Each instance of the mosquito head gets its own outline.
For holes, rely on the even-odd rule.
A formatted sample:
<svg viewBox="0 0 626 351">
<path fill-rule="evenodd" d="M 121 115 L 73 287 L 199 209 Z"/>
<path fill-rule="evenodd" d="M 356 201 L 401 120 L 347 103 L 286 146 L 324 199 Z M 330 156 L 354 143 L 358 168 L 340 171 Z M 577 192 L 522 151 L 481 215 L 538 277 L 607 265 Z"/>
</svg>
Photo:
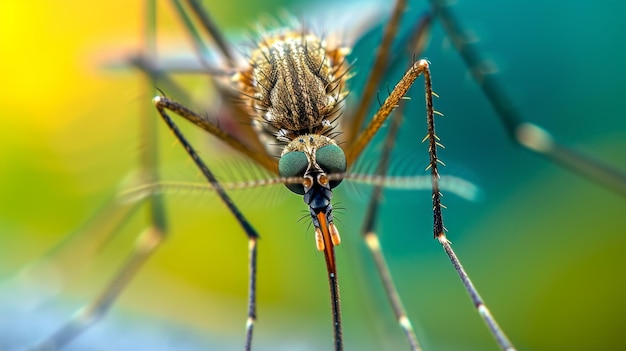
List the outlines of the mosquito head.
<svg viewBox="0 0 626 351">
<path fill-rule="evenodd" d="M 279 161 L 279 174 L 283 177 L 302 177 L 302 183 L 285 184 L 293 192 L 303 196 L 305 202 L 309 207 L 316 234 L 317 249 L 324 250 L 331 242 L 336 246 L 339 242 L 339 234 L 333 223 L 331 199 L 332 199 L 332 189 L 341 182 L 341 178 L 336 180 L 329 177 L 330 174 L 340 174 L 345 173 L 347 166 L 345 154 L 335 141 L 325 136 L 313 134 L 309 134 L 297 138 L 291 141 L 284 150 Z"/>
<path fill-rule="evenodd" d="M 311 134 L 301 136 L 293 140 L 286 146 L 281 155 L 278 166 L 280 177 L 304 177 L 303 183 L 297 183 L 285 184 L 292 191 L 300 195 L 305 195 L 317 186 L 321 186 L 328 189 L 329 191 L 341 183 L 341 178 L 329 180 L 327 175 L 334 174 L 342 174 L 346 172 L 347 164 L 345 155 L 342 149 L 338 146 L 334 140 L 322 135 Z"/>
</svg>

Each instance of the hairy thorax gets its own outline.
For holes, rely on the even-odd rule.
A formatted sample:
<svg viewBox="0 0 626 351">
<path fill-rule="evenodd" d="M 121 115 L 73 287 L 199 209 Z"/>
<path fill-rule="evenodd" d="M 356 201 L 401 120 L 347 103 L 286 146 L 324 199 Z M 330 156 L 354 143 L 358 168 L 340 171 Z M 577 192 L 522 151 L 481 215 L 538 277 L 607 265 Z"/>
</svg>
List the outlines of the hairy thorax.
<svg viewBox="0 0 626 351">
<path fill-rule="evenodd" d="M 346 47 L 331 46 L 315 35 L 307 31 L 282 30 L 266 33 L 258 46 L 250 52 L 249 67 L 233 76 L 241 97 L 263 144 L 271 148 L 278 143 L 288 143 L 299 136 L 307 134 L 327 135 L 335 126 L 335 121 L 340 114 L 347 91 L 345 85 L 348 78 L 348 66 L 345 62 L 345 57 L 349 51 Z"/>
</svg>

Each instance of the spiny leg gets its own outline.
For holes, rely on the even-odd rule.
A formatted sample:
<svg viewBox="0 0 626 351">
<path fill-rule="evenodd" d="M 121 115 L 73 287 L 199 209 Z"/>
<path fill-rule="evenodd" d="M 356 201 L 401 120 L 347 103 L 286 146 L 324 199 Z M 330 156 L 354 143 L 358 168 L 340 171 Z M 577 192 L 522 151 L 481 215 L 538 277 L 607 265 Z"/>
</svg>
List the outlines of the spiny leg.
<svg viewBox="0 0 626 351">
<path fill-rule="evenodd" d="M 475 80 L 482 90 L 496 112 L 510 138 L 516 143 L 529 150 L 537 153 L 572 171 L 590 179 L 626 197 L 626 174 L 614 167 L 584 154 L 558 142 L 549 132 L 534 124 L 526 122 L 515 108 L 497 76 L 489 67 L 485 59 L 472 41 L 467 39 L 461 25 L 448 4 L 440 0 L 432 0 L 435 10 L 435 14 L 440 20 L 442 24 Z"/>
<path fill-rule="evenodd" d="M 397 321 L 399 325 L 404 332 L 408 340 L 411 350 L 422 350 L 420 345 L 410 320 L 407 314 L 394 282 L 388 266 L 377 234 L 375 228 L 377 223 L 379 206 L 383 188 L 383 184 L 377 184 L 374 188 L 366 211 L 365 218 L 362 229 L 363 238 L 374 261 L 377 270 Z M 403 104 L 395 111 L 386 136 L 376 173 L 379 176 L 385 176 L 388 170 L 391 157 L 391 153 L 395 145 L 396 138 L 403 119 L 403 112 L 405 104 Z M 422 20 L 409 44 L 409 48 L 419 53 L 423 51 L 429 31 L 430 20 L 430 16 L 426 16 Z"/>
<path fill-rule="evenodd" d="M 254 323 L 256 319 L 256 264 L 257 250 L 256 245 L 259 235 L 239 210 L 210 170 L 202 160 L 166 112 L 166 109 L 177 113 L 180 111 L 192 112 L 185 107 L 162 96 L 156 96 L 153 101 L 161 117 L 182 145 L 207 180 L 212 186 L 224 204 L 235 217 L 247 236 L 248 237 L 249 269 L 248 312 L 246 327 L 246 332 L 245 349 L 250 350 L 251 346 Z"/>
<path fill-rule="evenodd" d="M 387 265 L 377 236 L 374 230 L 379 198 L 382 191 L 382 186 L 376 186 L 372 195 L 372 199 L 369 204 L 364 225 L 362 230 L 364 239 L 371 254 L 397 320 L 406 335 L 412 350 L 421 350 L 420 346 L 410 321 L 403 306 Z M 361 133 L 354 144 L 350 145 L 346 155 L 349 163 L 358 157 L 391 113 L 396 108 L 416 79 L 423 74 L 428 78 L 425 83 L 425 94 L 428 101 L 429 97 L 431 102 L 427 107 L 429 116 L 434 114 L 432 103 L 432 92 L 427 60 L 420 60 L 412 64 L 374 116 L 371 121 Z M 398 113 L 391 126 L 386 139 L 381 161 L 377 169 L 377 174 L 385 174 L 388 167 L 389 157 L 401 119 L 402 113 Z"/>
<path fill-rule="evenodd" d="M 441 211 L 442 206 L 441 201 L 441 193 L 439 187 L 439 179 L 438 164 L 444 164 L 437 158 L 437 147 L 442 146 L 435 132 L 434 118 L 435 112 L 432 100 L 432 86 L 430 72 L 426 66 L 424 73 L 426 92 L 425 97 L 426 101 L 428 133 L 423 141 L 429 140 L 429 147 L 430 161 L 427 169 L 431 169 L 434 230 L 434 236 L 441 244 L 461 279 L 476 309 L 485 322 L 501 349 L 510 351 L 515 349 L 513 345 L 499 325 L 487 307 L 464 269 L 446 237 Z"/>
<path fill-rule="evenodd" d="M 428 133 L 424 140 L 429 140 L 429 147 L 430 161 L 427 169 L 430 169 L 433 187 L 433 195 L 434 227 L 435 237 L 439 240 L 452 262 L 476 308 L 503 350 L 513 350 L 514 348 L 485 305 L 474 286 L 465 272 L 445 236 L 442 217 L 439 184 L 439 176 L 437 164 L 442 162 L 437 158 L 436 147 L 441 145 L 435 133 L 434 122 L 435 111 L 432 103 L 433 91 L 428 61 L 422 59 L 413 64 L 393 90 L 374 116 L 370 124 L 366 127 L 346 154 L 348 160 L 356 159 L 389 115 L 396 107 L 418 76 L 423 75 L 425 82 L 425 95 L 427 115 Z"/>
</svg>

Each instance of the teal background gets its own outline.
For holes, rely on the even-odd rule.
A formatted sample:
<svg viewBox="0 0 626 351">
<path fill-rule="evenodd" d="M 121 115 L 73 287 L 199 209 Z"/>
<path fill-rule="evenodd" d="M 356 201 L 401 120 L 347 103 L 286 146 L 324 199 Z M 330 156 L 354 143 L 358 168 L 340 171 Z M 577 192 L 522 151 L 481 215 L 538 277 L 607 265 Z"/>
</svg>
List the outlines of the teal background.
<svg viewBox="0 0 626 351">
<path fill-rule="evenodd" d="M 26 279 L 22 268 L 38 259 L 95 211 L 136 165 L 141 146 L 139 118 L 150 108 L 144 81 L 133 71 L 104 69 L 104 65 L 134 53 L 141 44 L 142 7 L 120 1 L 94 6 L 42 4 L 39 10 L 2 3 L 0 68 L 5 90 L 0 98 L 3 126 L 0 132 L 0 349 L 19 350 L 54 330 L 102 286 L 127 255 L 136 235 L 144 229 L 146 216 L 144 208 L 101 249 L 85 245 L 69 246 L 66 265 Z M 521 350 L 619 348 L 626 310 L 623 255 L 626 227 L 623 197 L 513 145 L 436 20 L 427 50 L 419 55 L 431 61 L 436 108 L 446 115 L 438 121 L 438 133 L 446 147 L 439 155 L 448 164 L 440 172 L 467 179 L 481 188 L 482 197 L 473 203 L 444 193 L 444 220 L 457 253 L 500 324 Z M 465 26 L 475 33 L 485 54 L 499 67 L 501 78 L 524 118 L 551 131 L 558 140 L 626 171 L 625 68 L 623 6 L 619 1 L 485 2 L 461 1 L 452 8 Z M 246 239 L 215 195 L 178 193 L 166 196 L 171 235 L 121 297 L 108 317 L 75 341 L 72 349 L 242 349 L 246 306 Z M 255 336 L 255 349 L 313 350 L 331 348 L 328 290 L 322 254 L 316 252 L 303 201 L 281 187 L 233 192 L 235 200 L 260 232 L 259 253 L 258 321 Z M 380 230 L 381 240 L 400 293 L 426 350 L 489 350 L 497 347 L 470 302 L 439 244 L 433 240 L 429 192 L 407 192 L 385 191 Z M 406 349 L 358 234 L 369 189 L 344 183 L 336 192 L 337 224 L 344 240 L 337 251 L 344 321 L 346 349 Z M 393 166 L 400 172 L 420 172 L 427 164 L 426 146 L 419 143 L 425 133 L 421 78 L 413 89 Z M 183 128 L 223 180 L 258 177 L 258 172 L 203 133 L 183 124 Z M 259 15 L 298 5 L 269 2 L 206 2 L 219 24 L 235 35 L 255 22 Z M 167 130 L 158 124 L 163 179 L 201 181 L 201 177 Z M 166 53 L 191 50 L 169 4 L 159 3 L 159 48 Z M 191 104 L 200 112 L 215 109 L 205 78 L 176 77 L 193 91 Z M 356 97 L 375 43 L 365 41 L 357 47 L 352 99 Z M 412 1 L 409 23 L 427 9 L 426 4 Z M 88 238 L 114 229 L 105 225 L 86 234 Z M 334 10 L 333 5 L 317 5 L 320 13 Z M 390 75 L 386 83 L 393 87 L 397 79 Z"/>
</svg>

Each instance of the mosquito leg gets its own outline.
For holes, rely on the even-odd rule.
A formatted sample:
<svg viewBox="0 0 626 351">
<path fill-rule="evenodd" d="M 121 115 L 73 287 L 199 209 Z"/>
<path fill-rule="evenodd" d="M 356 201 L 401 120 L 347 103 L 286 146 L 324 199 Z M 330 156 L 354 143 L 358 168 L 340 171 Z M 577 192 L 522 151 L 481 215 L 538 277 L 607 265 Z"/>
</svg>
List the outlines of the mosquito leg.
<svg viewBox="0 0 626 351">
<path fill-rule="evenodd" d="M 249 266 L 248 316 L 246 326 L 246 334 L 245 349 L 250 351 L 254 324 L 256 318 L 256 264 L 257 250 L 256 246 L 259 236 L 256 231 L 246 219 L 229 197 L 224 189 L 181 132 L 173 121 L 166 112 L 166 109 L 179 114 L 179 112 L 185 113 L 192 112 L 183 106 L 168 99 L 161 96 L 156 96 L 153 101 L 161 117 L 185 149 L 196 165 L 201 171 L 206 179 L 212 186 L 222 201 L 237 220 L 244 231 L 248 238 Z"/>
<path fill-rule="evenodd" d="M 259 153 L 243 144 L 239 140 L 223 131 L 215 124 L 209 121 L 204 117 L 200 115 L 181 104 L 177 102 L 161 96 L 159 103 L 162 109 L 167 109 L 184 118 L 220 139 L 224 142 L 264 167 L 274 174 L 277 172 L 277 161 L 265 156 L 263 153 Z"/>
<path fill-rule="evenodd" d="M 394 283 L 375 230 L 380 200 L 382 193 L 382 185 L 377 185 L 374 189 L 365 216 L 365 220 L 362 230 L 363 238 L 370 253 L 375 263 L 376 268 L 398 323 L 404 332 L 408 340 L 411 350 L 422 350 L 415 333 Z M 380 162 L 377 169 L 376 174 L 383 176 L 387 173 L 391 152 L 393 149 L 398 131 L 402 121 L 402 106 L 394 115 L 386 137 Z"/>
<path fill-rule="evenodd" d="M 429 147 L 430 161 L 427 169 L 431 170 L 434 229 L 434 236 L 441 244 L 444 250 L 449 257 L 455 269 L 459 275 L 475 307 L 480 315 L 483 319 L 502 350 L 510 351 L 515 349 L 513 345 L 500 327 L 480 296 L 450 245 L 450 241 L 446 238 L 442 215 L 441 193 L 439 187 L 439 179 L 438 164 L 444 164 L 437 156 L 437 147 L 443 147 L 435 131 L 434 118 L 435 112 L 432 100 L 432 86 L 430 72 L 427 65 L 423 71 L 424 75 L 426 92 L 425 97 L 426 101 L 428 133 L 423 141 L 428 140 Z"/>
<path fill-rule="evenodd" d="M 143 133 L 142 138 L 144 144 L 141 150 L 140 161 L 140 171 L 143 183 L 153 183 L 159 181 L 157 170 L 158 157 L 157 150 L 157 124 L 151 113 L 147 109 L 148 107 L 146 103 L 142 112 L 142 129 Z M 146 12 L 145 43 L 144 52 L 150 57 L 156 57 L 156 1 L 146 1 Z M 156 228 L 157 232 L 162 233 L 166 232 L 165 212 L 162 194 L 157 193 L 153 193 L 148 197 L 149 213 L 149 219 L 152 227 Z M 149 73 L 143 75 L 146 82 L 143 93 L 146 98 L 146 102 L 151 89 L 156 83 L 157 77 Z"/>
<path fill-rule="evenodd" d="M 242 153 L 276 175 L 277 171 L 277 161 L 268 157 L 261 153 L 255 152 L 237 138 L 229 134 L 223 130 L 215 123 L 187 108 L 181 104 L 167 99 L 169 106 L 164 106 L 170 110 L 218 138 L 236 150 Z M 162 82 L 167 85 L 177 87 L 167 74 L 168 71 L 157 66 L 150 59 L 157 55 L 150 55 L 148 61 L 142 57 L 132 59 L 131 63 L 150 75 L 160 83 Z M 202 60 L 206 58 L 202 53 L 208 50 L 199 35 L 191 20 L 180 1 L 174 0 L 173 3 L 187 30 L 191 37 L 192 41 L 199 52 L 199 59 Z M 221 36 L 215 27 L 211 25 L 212 30 L 209 31 L 211 35 Z M 197 11 L 196 7 L 200 8 L 199 4 L 195 3 L 190 5 L 194 11 Z M 198 14 L 199 17 L 204 18 L 209 21 L 208 14 L 202 15 Z"/>
<path fill-rule="evenodd" d="M 209 14 L 197 0 L 172 0 L 174 6 L 183 23 L 186 30 L 196 50 L 198 59 L 203 65 L 202 73 L 214 75 L 214 77 L 227 75 L 232 76 L 236 70 L 236 64 L 232 46 L 228 45 L 223 35 L 212 19 Z M 190 115 L 180 112 L 181 116 L 188 119 L 205 130 L 221 139 L 232 147 L 259 163 L 273 174 L 277 174 L 277 158 L 268 157 L 263 153 L 254 152 L 250 151 L 265 147 L 256 137 L 256 133 L 252 127 L 242 127 L 240 131 L 248 136 L 235 136 L 229 135 L 209 121 L 195 118 L 190 119 Z M 209 49 L 194 24 L 192 16 L 197 18 L 200 26 L 216 44 L 219 51 L 226 60 L 226 67 L 216 67 L 207 62 Z M 248 113 L 238 104 L 228 107 L 228 113 L 234 115 L 233 120 L 242 121 L 242 125 L 250 125 L 250 119 Z M 220 84 L 220 81 L 216 81 L 217 92 L 222 96 L 223 100 L 230 100 L 239 94 L 229 85 Z M 183 2 L 187 3 L 188 10 L 184 7 Z"/>
<path fill-rule="evenodd" d="M 346 153 L 349 164 L 356 159 L 392 111 L 396 108 L 416 79 L 422 74 L 427 78 L 425 84 L 426 99 L 431 102 L 427 106 L 429 118 L 434 117 L 434 110 L 432 106 L 432 91 L 427 60 L 419 60 L 410 67 L 374 116 L 369 124 Z M 419 350 L 420 346 L 411 324 L 408 318 L 394 284 L 379 243 L 378 238 L 374 230 L 375 220 L 381 188 L 377 186 L 368 207 L 368 215 L 364 218 L 369 218 L 363 228 L 364 239 L 373 258 L 400 327 L 404 330 L 412 350 Z M 382 160 L 378 167 L 377 173 L 386 173 L 389 155 L 402 114 L 398 114 L 392 126 L 386 141 Z"/>
<path fill-rule="evenodd" d="M 514 348 L 487 308 L 458 260 L 445 236 L 441 211 L 441 194 L 439 188 L 439 175 L 437 167 L 438 163 L 442 163 L 437 157 L 437 147 L 442 146 L 435 133 L 434 122 L 434 114 L 438 114 L 434 109 L 432 101 L 433 96 L 431 79 L 428 61 L 422 59 L 414 63 L 405 74 L 376 113 L 367 127 L 361 133 L 351 148 L 347 150 L 346 155 L 349 163 L 358 157 L 362 151 L 389 115 L 397 106 L 419 75 L 424 75 L 425 85 L 425 95 L 427 115 L 428 133 L 424 140 L 429 140 L 429 148 L 430 160 L 427 169 L 431 169 L 431 176 L 433 187 L 432 191 L 434 218 L 434 229 L 435 237 L 439 240 L 461 278 L 475 306 L 503 350 L 513 350 Z"/>
<path fill-rule="evenodd" d="M 171 0 L 184 25 L 192 37 L 192 41 L 194 45 L 194 48 L 200 61 L 203 66 L 210 66 L 207 60 L 208 57 L 210 57 L 210 51 L 201 38 L 200 33 L 196 29 L 191 18 L 187 14 L 183 7 L 183 4 L 178 0 Z M 211 20 L 210 19 L 207 14 L 207 19 Z"/>
<path fill-rule="evenodd" d="M 235 63 L 232 47 L 227 42 L 222 33 L 218 28 L 209 14 L 197 0 L 186 0 L 188 6 L 192 9 L 192 13 L 197 17 L 200 22 L 201 26 L 213 40 L 228 63 L 228 67 L 234 67 Z M 172 0 L 176 7 L 176 8 L 193 38 L 197 48 L 199 47 L 198 43 L 202 43 L 199 35 L 191 24 L 191 20 L 186 14 L 182 7 L 179 0 Z"/>
<path fill-rule="evenodd" d="M 220 129 L 218 125 L 205 117 L 198 114 L 178 103 L 172 102 L 173 107 L 171 109 L 181 116 L 193 123 L 202 129 L 217 137 L 238 151 L 259 163 L 272 173 L 276 175 L 277 169 L 277 160 L 268 157 L 264 157 L 264 154 L 253 152 L 250 147 L 244 144 L 237 138 Z M 149 86 L 155 86 L 157 81 L 159 86 L 164 86 L 168 91 L 172 91 L 178 96 L 183 98 L 187 95 L 171 78 L 168 74 L 169 70 L 165 67 L 156 66 L 150 57 L 155 56 L 140 56 L 130 58 L 130 64 L 137 68 L 151 79 Z M 241 111 L 234 110 L 233 112 L 236 113 Z"/>
<path fill-rule="evenodd" d="M 485 66 L 486 61 L 475 44 L 467 39 L 460 23 L 450 8 L 441 0 L 432 0 L 436 13 L 456 48 L 478 84 L 490 102 L 504 126 L 510 138 L 516 143 L 529 150 L 544 156 L 551 160 L 626 197 L 626 174 L 610 165 L 583 154 L 564 145 L 555 140 L 551 134 L 537 125 L 526 122 L 515 108 L 497 76 Z"/>
<path fill-rule="evenodd" d="M 178 103 L 160 97 L 155 99 L 155 104 L 162 118 L 174 133 L 199 168 L 244 229 L 249 239 L 249 271 L 248 316 L 246 324 L 245 350 L 251 350 L 254 323 L 256 319 L 256 262 L 257 252 L 256 245 L 259 236 L 235 206 L 222 187 L 179 130 L 164 110 L 168 109 L 199 126 L 248 156 L 275 173 L 276 165 L 266 159 L 260 159 L 259 154 L 253 152 L 235 138 L 225 133 L 215 125 Z M 208 14 L 197 1 L 188 1 L 188 4 L 199 19 L 203 27 L 215 41 L 230 66 L 234 66 L 232 51 Z M 206 65 L 205 59 L 208 55 L 208 49 L 204 44 L 179 0 L 175 0 L 172 2 L 191 36 L 201 61 Z"/>
<path fill-rule="evenodd" d="M 420 350 L 422 349 L 409 318 L 404 307 L 390 272 L 375 229 L 378 217 L 378 212 L 383 186 L 381 184 L 374 187 L 371 199 L 368 205 L 364 223 L 362 229 L 363 238 L 374 261 L 378 273 L 392 308 L 397 321 L 399 325 L 404 332 L 408 340 L 411 350 Z M 377 167 L 376 174 L 380 176 L 386 175 L 389 166 L 390 156 L 395 144 L 396 137 L 402 121 L 403 111 L 403 104 L 395 113 L 386 136 L 381 156 L 381 160 Z M 422 20 L 411 41 L 409 47 L 413 52 L 422 52 L 425 45 L 430 23 L 430 16 Z"/>
</svg>

